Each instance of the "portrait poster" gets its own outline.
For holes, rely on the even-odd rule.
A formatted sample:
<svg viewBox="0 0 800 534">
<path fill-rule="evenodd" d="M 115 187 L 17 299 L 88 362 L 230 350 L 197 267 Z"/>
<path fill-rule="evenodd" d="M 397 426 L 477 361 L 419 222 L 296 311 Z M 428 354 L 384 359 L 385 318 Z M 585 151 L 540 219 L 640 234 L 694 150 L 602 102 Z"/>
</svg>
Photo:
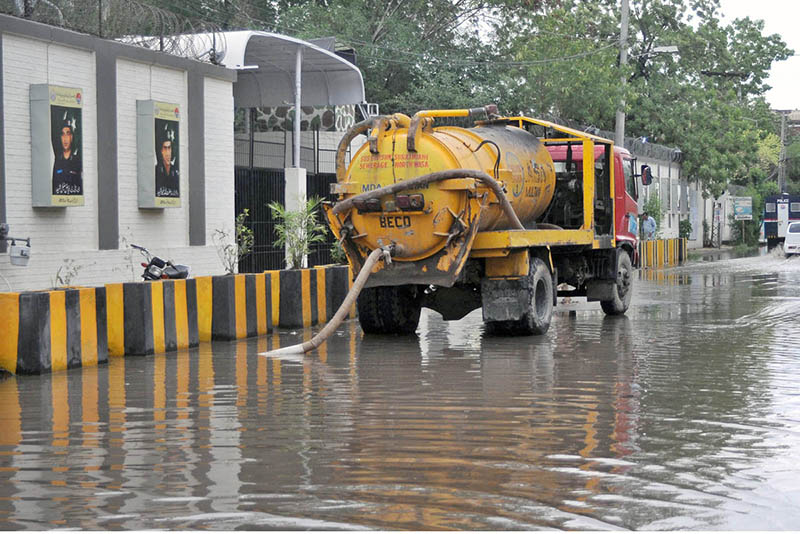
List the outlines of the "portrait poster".
<svg viewBox="0 0 800 534">
<path fill-rule="evenodd" d="M 32 199 L 34 207 L 64 207 L 84 205 L 82 95 L 82 89 L 40 84 L 31 86 Z"/>
<path fill-rule="evenodd" d="M 177 104 L 148 100 L 146 101 L 137 101 L 137 136 L 139 195 L 139 206 L 145 208 L 157 208 L 180 207 L 180 173 L 181 169 L 180 154 L 180 110 Z"/>
</svg>

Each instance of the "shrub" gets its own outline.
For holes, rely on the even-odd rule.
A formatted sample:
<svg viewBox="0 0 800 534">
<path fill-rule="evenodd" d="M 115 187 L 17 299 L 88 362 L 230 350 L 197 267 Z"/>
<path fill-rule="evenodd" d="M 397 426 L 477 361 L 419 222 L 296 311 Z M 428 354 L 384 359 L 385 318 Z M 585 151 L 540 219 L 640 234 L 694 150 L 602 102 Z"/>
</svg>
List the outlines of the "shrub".
<svg viewBox="0 0 800 534">
<path fill-rule="evenodd" d="M 661 234 L 663 213 L 660 199 L 657 193 L 652 192 L 643 206 L 643 212 L 647 212 L 650 216 L 654 218 L 656 222 L 656 232 L 655 237 L 659 237 Z"/>
<path fill-rule="evenodd" d="M 277 202 L 271 202 L 268 206 L 277 222 L 275 229 L 278 236 L 274 245 L 286 247 L 286 265 L 288 269 L 295 269 L 303 267 L 304 258 L 310 253 L 310 244 L 325 241 L 326 226 L 317 221 L 318 209 L 321 203 L 321 198 L 313 197 L 300 204 L 300 209 L 296 211 L 287 210 L 285 206 Z"/>
<path fill-rule="evenodd" d="M 212 237 L 219 257 L 227 274 L 233 274 L 236 272 L 239 262 L 252 251 L 254 240 L 253 231 L 244 223 L 249 214 L 249 210 L 245 209 L 236 217 L 234 231 L 216 229 Z"/>
<path fill-rule="evenodd" d="M 692 230 L 692 224 L 688 218 L 680 221 L 679 226 L 679 238 L 689 238 L 691 234 Z"/>
</svg>

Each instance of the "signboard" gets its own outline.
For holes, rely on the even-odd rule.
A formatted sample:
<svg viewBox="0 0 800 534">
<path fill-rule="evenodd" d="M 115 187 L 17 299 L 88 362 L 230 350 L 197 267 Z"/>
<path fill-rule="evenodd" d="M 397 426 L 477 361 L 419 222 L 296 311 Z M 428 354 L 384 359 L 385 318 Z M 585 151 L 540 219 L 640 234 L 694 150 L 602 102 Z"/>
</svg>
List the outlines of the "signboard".
<svg viewBox="0 0 800 534">
<path fill-rule="evenodd" d="M 180 188 L 180 141 L 179 137 L 180 125 L 180 112 L 177 104 L 149 100 L 137 101 L 137 156 L 138 202 L 140 208 L 181 207 Z"/>
<path fill-rule="evenodd" d="M 733 204 L 734 220 L 753 220 L 752 209 L 752 197 L 731 197 Z"/>
<path fill-rule="evenodd" d="M 37 207 L 64 207 L 84 205 L 84 193 L 82 155 L 82 108 L 83 98 L 81 89 L 42 84 L 30 85 L 31 133 L 31 164 L 32 206 Z"/>
</svg>

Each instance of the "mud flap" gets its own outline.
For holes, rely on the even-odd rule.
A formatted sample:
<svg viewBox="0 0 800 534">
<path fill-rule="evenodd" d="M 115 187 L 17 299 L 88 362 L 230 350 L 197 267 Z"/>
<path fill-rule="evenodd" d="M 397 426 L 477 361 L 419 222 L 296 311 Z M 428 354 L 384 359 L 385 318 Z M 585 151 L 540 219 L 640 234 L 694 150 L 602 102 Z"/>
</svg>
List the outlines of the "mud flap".
<svg viewBox="0 0 800 534">
<path fill-rule="evenodd" d="M 616 281 L 612 280 L 591 280 L 586 282 L 586 296 L 588 302 L 610 300 L 614 298 L 614 286 L 616 285 Z"/>
<path fill-rule="evenodd" d="M 483 321 L 501 321 L 520 320 L 530 307 L 532 296 L 532 286 L 530 277 L 525 277 L 518 279 L 482 279 L 481 284 L 481 290 L 483 317 Z"/>
</svg>

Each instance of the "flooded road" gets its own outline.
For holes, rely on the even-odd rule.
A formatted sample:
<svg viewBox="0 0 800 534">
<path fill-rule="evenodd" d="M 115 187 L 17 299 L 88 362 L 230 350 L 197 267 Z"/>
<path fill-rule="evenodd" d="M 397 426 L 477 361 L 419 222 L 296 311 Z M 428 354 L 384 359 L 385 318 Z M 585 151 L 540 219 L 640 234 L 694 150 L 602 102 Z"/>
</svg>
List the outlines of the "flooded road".
<svg viewBox="0 0 800 534">
<path fill-rule="evenodd" d="M 265 358 L 257 352 L 310 338 L 311 332 L 294 332 L 235 343 L 204 344 L 198 349 L 150 357 L 115 358 L 105 367 L 72 370 L 43 377 L 16 377 L 0 382 L 0 529 L 267 529 L 791 529 L 800 524 L 800 356 L 800 261 L 767 256 L 693 264 L 641 276 L 627 317 L 606 318 L 595 304 L 560 305 L 549 334 L 537 338 L 493 338 L 484 335 L 479 310 L 459 322 L 445 323 L 434 313 L 424 313 L 418 338 L 363 338 L 355 320 L 344 324 L 326 346 L 306 357 Z"/>
</svg>

